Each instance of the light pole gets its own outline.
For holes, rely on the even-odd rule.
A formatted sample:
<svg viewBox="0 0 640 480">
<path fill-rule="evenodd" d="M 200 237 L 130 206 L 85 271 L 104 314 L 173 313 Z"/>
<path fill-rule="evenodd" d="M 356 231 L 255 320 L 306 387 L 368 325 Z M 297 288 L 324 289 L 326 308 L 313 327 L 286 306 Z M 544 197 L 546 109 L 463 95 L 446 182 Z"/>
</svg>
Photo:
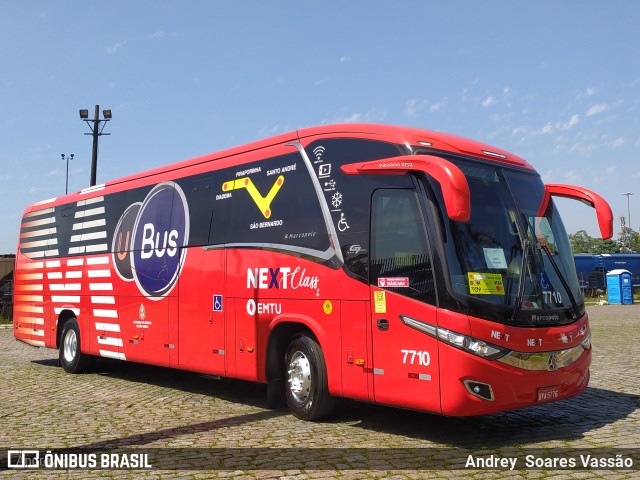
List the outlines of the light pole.
<svg viewBox="0 0 640 480">
<path fill-rule="evenodd" d="M 95 111 L 93 120 L 88 118 L 88 109 L 80 109 L 79 112 L 80 117 L 89 127 L 92 133 L 85 133 L 85 135 L 92 135 L 93 139 L 92 157 L 90 186 L 94 186 L 96 183 L 97 161 L 98 151 L 98 138 L 102 135 L 111 135 L 108 133 L 103 133 L 106 123 L 112 119 L 112 111 L 108 109 L 103 110 L 103 119 L 99 119 L 99 105 L 95 105 Z"/>
<path fill-rule="evenodd" d="M 69 160 L 73 160 L 74 156 L 74 154 L 70 154 L 69 156 L 65 156 L 64 152 L 61 156 L 63 161 L 66 161 L 66 177 L 65 190 L 65 194 L 68 194 L 68 184 L 69 164 Z"/>
<path fill-rule="evenodd" d="M 627 221 L 628 227 L 632 229 L 630 215 L 630 206 L 629 197 L 635 193 L 631 192 L 626 192 L 621 195 L 627 196 L 628 210 L 628 214 L 627 218 L 628 222 Z"/>
<path fill-rule="evenodd" d="M 633 192 L 626 192 L 621 195 L 627 196 L 628 209 L 627 224 L 627 228 L 633 231 L 630 216 L 630 196 L 634 194 Z M 630 232 L 625 232 L 625 237 L 628 237 L 629 243 L 629 247 L 627 248 L 630 248 L 631 236 L 631 232 L 629 231 Z"/>
</svg>

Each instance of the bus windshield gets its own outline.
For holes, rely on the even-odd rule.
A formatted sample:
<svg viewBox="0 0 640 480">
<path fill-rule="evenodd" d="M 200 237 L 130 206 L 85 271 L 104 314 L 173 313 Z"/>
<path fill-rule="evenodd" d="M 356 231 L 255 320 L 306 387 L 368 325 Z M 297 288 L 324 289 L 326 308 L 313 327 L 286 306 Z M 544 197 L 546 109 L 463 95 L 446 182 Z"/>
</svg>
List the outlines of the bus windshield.
<svg viewBox="0 0 640 480">
<path fill-rule="evenodd" d="M 455 160 L 467 178 L 471 195 L 471 217 L 469 222 L 448 221 L 445 247 L 448 257 L 449 275 L 456 299 L 474 315 L 515 325 L 540 326 L 560 325 L 572 322 L 584 313 L 584 304 L 577 280 L 573 256 L 563 224 L 553 202 L 548 202 L 545 210 L 541 211 L 545 192 L 543 183 L 537 174 L 498 166 Z"/>
</svg>

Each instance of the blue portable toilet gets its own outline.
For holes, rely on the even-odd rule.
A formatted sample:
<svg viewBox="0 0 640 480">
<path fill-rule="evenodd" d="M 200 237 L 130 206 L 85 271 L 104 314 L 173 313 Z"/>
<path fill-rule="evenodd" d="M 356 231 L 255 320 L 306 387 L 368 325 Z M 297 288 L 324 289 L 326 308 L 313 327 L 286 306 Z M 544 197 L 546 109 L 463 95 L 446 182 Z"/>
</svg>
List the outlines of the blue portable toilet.
<svg viewBox="0 0 640 480">
<path fill-rule="evenodd" d="M 633 297 L 632 274 L 628 270 L 616 269 L 607 273 L 606 277 L 607 281 L 608 301 L 611 304 L 633 304 Z"/>
</svg>

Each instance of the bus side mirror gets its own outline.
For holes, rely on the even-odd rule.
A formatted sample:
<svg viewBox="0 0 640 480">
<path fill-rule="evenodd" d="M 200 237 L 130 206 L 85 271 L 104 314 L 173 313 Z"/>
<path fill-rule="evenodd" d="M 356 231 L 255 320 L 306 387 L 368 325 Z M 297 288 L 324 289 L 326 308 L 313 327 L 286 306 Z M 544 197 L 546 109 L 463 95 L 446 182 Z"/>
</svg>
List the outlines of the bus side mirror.
<svg viewBox="0 0 640 480">
<path fill-rule="evenodd" d="M 538 217 L 542 216 L 548 205 L 549 200 L 551 196 L 556 196 L 568 198 L 580 201 L 595 209 L 601 234 L 603 239 L 609 239 L 613 237 L 613 216 L 611 208 L 605 199 L 596 193 L 585 188 L 576 186 L 560 184 L 547 184 L 545 187 L 545 197 L 542 203 Z"/>
<path fill-rule="evenodd" d="M 351 175 L 371 174 L 376 175 L 404 175 L 410 172 L 423 172 L 431 176 L 440 184 L 448 217 L 453 221 L 467 222 L 470 218 L 470 191 L 466 178 L 461 170 L 451 162 L 439 157 L 431 155 L 408 155 L 343 165 L 341 168 L 344 173 Z"/>
</svg>

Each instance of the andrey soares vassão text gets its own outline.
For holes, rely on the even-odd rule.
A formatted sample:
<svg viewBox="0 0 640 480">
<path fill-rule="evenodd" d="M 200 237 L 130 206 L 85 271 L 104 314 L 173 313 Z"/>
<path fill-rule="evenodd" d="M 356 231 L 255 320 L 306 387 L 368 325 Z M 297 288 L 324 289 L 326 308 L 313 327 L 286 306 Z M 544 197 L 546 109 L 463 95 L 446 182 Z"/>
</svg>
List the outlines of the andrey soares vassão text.
<svg viewBox="0 0 640 480">
<path fill-rule="evenodd" d="M 465 464 L 465 468 L 476 469 L 506 469 L 513 470 L 520 467 L 528 468 L 553 469 L 571 469 L 575 468 L 594 469 L 629 469 L 634 467 L 634 460 L 621 454 L 607 455 L 578 454 L 574 456 L 560 456 L 556 457 L 548 456 L 541 456 L 529 454 L 522 458 L 514 456 L 512 457 L 502 457 L 497 455 L 479 456 L 469 455 Z"/>
</svg>

